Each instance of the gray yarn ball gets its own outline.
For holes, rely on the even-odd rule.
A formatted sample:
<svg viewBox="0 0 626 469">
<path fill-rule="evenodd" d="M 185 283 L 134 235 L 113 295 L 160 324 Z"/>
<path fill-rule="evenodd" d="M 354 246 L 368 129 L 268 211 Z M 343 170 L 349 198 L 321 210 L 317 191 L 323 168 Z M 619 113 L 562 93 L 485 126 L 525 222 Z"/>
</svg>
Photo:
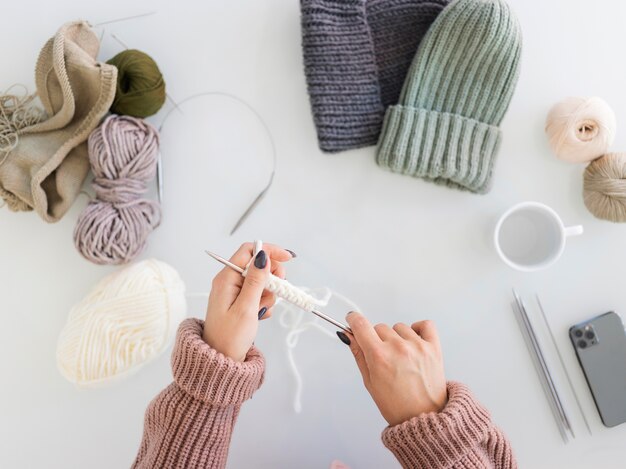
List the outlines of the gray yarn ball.
<svg viewBox="0 0 626 469">
<path fill-rule="evenodd" d="M 584 173 L 584 181 L 583 190 L 584 202 L 588 210 L 597 218 L 618 223 L 626 223 L 626 153 L 609 153 L 591 162 L 587 167 Z"/>
</svg>

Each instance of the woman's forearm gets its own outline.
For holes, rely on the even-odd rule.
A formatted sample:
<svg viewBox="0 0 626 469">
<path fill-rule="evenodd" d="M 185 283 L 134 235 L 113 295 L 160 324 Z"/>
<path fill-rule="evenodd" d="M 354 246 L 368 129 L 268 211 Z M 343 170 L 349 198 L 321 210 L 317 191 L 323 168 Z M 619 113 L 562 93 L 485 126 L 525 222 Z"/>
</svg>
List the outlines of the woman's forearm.
<svg viewBox="0 0 626 469">
<path fill-rule="evenodd" d="M 180 468 L 225 468 L 232 431 L 242 403 L 250 397 L 262 383 L 264 371 L 264 358 L 254 346 L 248 353 L 244 362 L 237 362 L 212 349 L 202 339 L 204 322 L 196 319 L 187 319 L 180 325 L 172 357 L 172 368 L 174 382 L 155 397 L 146 410 L 142 442 L 132 468 L 153 468 L 157 467 Z"/>
<path fill-rule="evenodd" d="M 478 467 L 504 469 L 516 468 L 517 464 L 510 445 L 506 437 L 493 423 L 487 410 L 477 402 L 467 387 L 460 383 L 448 382 L 448 403 L 442 411 L 437 413 L 433 412 L 420 415 L 402 423 L 385 429 L 382 436 L 384 445 L 390 449 L 405 468 L 474 468 Z"/>
</svg>

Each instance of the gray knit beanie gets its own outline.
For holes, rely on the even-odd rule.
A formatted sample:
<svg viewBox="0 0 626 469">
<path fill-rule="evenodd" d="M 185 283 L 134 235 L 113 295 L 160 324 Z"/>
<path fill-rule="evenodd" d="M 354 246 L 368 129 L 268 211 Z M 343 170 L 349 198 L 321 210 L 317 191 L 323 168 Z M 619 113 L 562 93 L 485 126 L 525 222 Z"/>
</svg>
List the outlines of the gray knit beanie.
<svg viewBox="0 0 626 469">
<path fill-rule="evenodd" d="M 302 41 L 305 71 L 313 114 L 320 148 L 326 152 L 337 152 L 376 144 L 380 131 L 386 107 L 397 102 L 406 74 L 420 42 L 434 20 L 450 0 L 301 0 Z"/>
<path fill-rule="evenodd" d="M 396 172 L 426 179 L 441 184 L 478 193 L 489 191 L 491 177 L 501 138 L 500 123 L 508 107 L 518 79 L 522 40 L 520 27 L 514 14 L 504 0 L 455 0 L 439 15 L 421 44 L 409 71 L 398 104 L 388 108 L 378 146 L 377 164 Z"/>
</svg>

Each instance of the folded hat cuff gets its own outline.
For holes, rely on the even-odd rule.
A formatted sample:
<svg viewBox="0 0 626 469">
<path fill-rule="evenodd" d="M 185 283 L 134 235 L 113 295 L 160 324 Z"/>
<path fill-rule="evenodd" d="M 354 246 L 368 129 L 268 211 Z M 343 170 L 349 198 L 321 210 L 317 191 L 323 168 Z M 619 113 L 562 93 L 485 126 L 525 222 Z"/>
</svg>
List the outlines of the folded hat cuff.
<svg viewBox="0 0 626 469">
<path fill-rule="evenodd" d="M 436 183 L 477 193 L 484 193 L 488 192 L 495 159 L 500 145 L 501 133 L 498 127 L 459 115 L 399 105 L 388 107 L 385 117 L 377 151 L 377 164 L 396 172 L 426 179 Z"/>
<path fill-rule="evenodd" d="M 372 38 L 365 11 L 365 0 L 301 0 L 302 41 L 304 65 L 308 90 L 320 148 L 325 151 L 332 152 L 376 144 L 384 115 L 384 107 L 381 100 L 378 71 Z"/>
</svg>

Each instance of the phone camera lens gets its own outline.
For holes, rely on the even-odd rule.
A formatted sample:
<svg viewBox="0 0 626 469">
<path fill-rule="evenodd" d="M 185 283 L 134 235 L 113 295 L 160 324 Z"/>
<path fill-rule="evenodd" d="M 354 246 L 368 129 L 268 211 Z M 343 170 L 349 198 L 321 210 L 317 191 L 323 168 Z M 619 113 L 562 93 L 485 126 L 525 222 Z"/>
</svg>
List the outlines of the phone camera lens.
<svg viewBox="0 0 626 469">
<path fill-rule="evenodd" d="M 578 329 L 574 331 L 574 333 L 575 337 L 580 338 L 584 335 L 583 334 L 582 330 Z"/>
<path fill-rule="evenodd" d="M 589 330 L 585 332 L 585 338 L 589 339 L 590 340 L 595 338 L 595 334 L 593 330 Z"/>
<path fill-rule="evenodd" d="M 587 342 L 584 340 L 579 340 L 578 343 L 579 348 L 584 349 L 587 347 Z"/>
</svg>

